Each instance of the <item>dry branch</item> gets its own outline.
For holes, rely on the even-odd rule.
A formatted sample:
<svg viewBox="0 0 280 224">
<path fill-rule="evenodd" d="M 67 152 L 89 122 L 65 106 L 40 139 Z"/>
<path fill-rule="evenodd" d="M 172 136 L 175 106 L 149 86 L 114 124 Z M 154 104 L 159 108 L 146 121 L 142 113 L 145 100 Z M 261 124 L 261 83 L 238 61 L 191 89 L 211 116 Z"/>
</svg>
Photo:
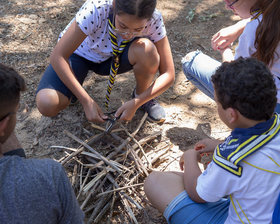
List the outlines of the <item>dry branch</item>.
<svg viewBox="0 0 280 224">
<path fill-rule="evenodd" d="M 107 213 L 107 220 L 112 219 L 113 211 L 122 203 L 126 213 L 126 217 L 132 223 L 138 223 L 136 216 L 143 208 L 139 202 L 143 196 L 139 192 L 139 187 L 143 186 L 144 179 L 153 168 L 155 164 L 168 158 L 169 154 L 167 154 L 171 145 L 166 145 L 162 148 L 156 148 L 151 150 L 150 142 L 162 134 L 160 132 L 156 132 L 142 138 L 136 136 L 143 125 L 147 117 L 146 112 L 134 130 L 131 134 L 125 125 L 120 124 L 118 129 L 113 129 L 111 133 L 105 133 L 104 128 L 91 123 L 91 127 L 102 132 L 93 136 L 84 141 L 67 131 L 65 131 L 66 135 L 81 145 L 77 148 L 61 146 L 52 146 L 51 149 L 65 150 L 65 156 L 59 160 L 69 171 L 72 175 L 72 185 L 76 186 L 77 198 L 81 204 L 81 208 L 86 214 L 88 223 L 105 223 L 105 216 Z M 87 135 L 91 132 L 87 130 Z"/>
</svg>

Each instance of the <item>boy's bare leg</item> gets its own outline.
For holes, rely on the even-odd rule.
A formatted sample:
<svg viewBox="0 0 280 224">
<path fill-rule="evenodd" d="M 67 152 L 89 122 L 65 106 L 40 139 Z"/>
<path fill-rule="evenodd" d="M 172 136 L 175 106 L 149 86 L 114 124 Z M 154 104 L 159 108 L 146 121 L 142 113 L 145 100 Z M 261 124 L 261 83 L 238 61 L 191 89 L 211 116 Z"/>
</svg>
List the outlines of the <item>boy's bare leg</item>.
<svg viewBox="0 0 280 224">
<path fill-rule="evenodd" d="M 7 140 L 3 143 L 1 147 L 2 151 L 3 154 L 10 151 L 21 148 L 21 146 L 16 136 L 14 130 Z"/>
<path fill-rule="evenodd" d="M 181 172 L 163 172 L 153 171 L 146 179 L 144 185 L 144 189 L 147 196 L 149 200 L 155 208 L 156 208 L 161 212 L 163 213 L 166 208 L 171 201 L 178 195 L 182 192 L 184 191 L 183 177 L 183 173 Z"/>
</svg>

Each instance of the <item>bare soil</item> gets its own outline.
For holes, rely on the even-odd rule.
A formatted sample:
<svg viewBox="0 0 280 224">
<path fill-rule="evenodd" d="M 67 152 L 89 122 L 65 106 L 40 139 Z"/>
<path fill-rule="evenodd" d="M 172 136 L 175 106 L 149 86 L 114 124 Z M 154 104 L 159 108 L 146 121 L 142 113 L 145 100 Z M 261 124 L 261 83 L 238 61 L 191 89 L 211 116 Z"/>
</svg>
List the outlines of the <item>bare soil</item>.
<svg viewBox="0 0 280 224">
<path fill-rule="evenodd" d="M 0 62 L 13 67 L 25 77 L 28 89 L 22 96 L 16 132 L 29 158 L 49 158 L 58 159 L 65 155 L 63 151 L 53 150 L 49 146 L 58 145 L 73 147 L 78 145 L 63 132 L 66 130 L 82 139 L 92 130 L 87 129 L 89 125 L 82 108 L 79 103 L 68 108 L 62 112 L 57 117 L 51 118 L 43 117 L 37 110 L 35 102 L 35 92 L 41 76 L 49 62 L 49 56 L 56 43 L 59 34 L 73 17 L 83 3 L 83 0 L 1 0 L 0 11 Z M 161 104 L 165 107 L 167 115 L 166 123 L 160 125 L 146 122 L 138 134 L 142 136 L 160 130 L 162 131 L 161 141 L 170 141 L 178 155 L 166 170 L 178 169 L 178 159 L 182 152 L 191 147 L 199 140 L 208 136 L 216 138 L 222 138 L 228 135 L 230 131 L 218 118 L 214 102 L 199 91 L 185 78 L 181 66 L 181 59 L 186 53 L 198 49 L 220 60 L 219 54 L 211 49 L 210 40 L 212 35 L 223 27 L 231 24 L 238 19 L 225 9 L 223 0 L 159 0 L 157 8 L 161 11 L 164 17 L 169 39 L 172 49 L 176 72 L 176 79 L 174 85 L 158 98 Z M 134 77 L 130 72 L 118 77 L 112 93 L 111 106 L 114 109 L 130 98 L 135 85 Z M 104 105 L 107 77 L 102 77 L 93 73 L 88 76 L 85 82 L 84 87 L 87 91 L 100 105 Z M 161 214 L 146 201 L 141 204 L 145 207 L 146 212 L 138 215 L 138 223 L 166 223 Z M 127 126 L 131 130 L 136 127 L 143 113 L 138 111 L 133 119 Z M 115 223 L 119 223 L 116 218 Z"/>
</svg>

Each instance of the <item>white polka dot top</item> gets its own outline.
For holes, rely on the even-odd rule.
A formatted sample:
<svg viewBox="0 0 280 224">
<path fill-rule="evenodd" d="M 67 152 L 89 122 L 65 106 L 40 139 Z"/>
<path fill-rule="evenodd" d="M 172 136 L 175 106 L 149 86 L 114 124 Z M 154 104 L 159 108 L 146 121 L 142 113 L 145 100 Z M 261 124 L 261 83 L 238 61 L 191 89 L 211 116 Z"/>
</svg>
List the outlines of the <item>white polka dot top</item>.
<svg viewBox="0 0 280 224">
<path fill-rule="evenodd" d="M 59 40 L 74 20 L 75 18 L 77 23 L 81 29 L 87 36 L 81 45 L 76 49 L 74 53 L 91 61 L 97 63 L 103 62 L 112 56 L 112 48 L 109 35 L 108 18 L 112 8 L 112 4 L 113 0 L 89 0 L 85 2 L 76 15 L 63 31 L 59 34 Z M 166 31 L 165 27 L 161 13 L 156 9 L 152 17 L 147 23 L 143 31 L 146 37 L 155 42 L 159 41 L 166 36 Z M 118 42 L 121 42 L 122 40 L 121 36 L 118 36 Z"/>
</svg>

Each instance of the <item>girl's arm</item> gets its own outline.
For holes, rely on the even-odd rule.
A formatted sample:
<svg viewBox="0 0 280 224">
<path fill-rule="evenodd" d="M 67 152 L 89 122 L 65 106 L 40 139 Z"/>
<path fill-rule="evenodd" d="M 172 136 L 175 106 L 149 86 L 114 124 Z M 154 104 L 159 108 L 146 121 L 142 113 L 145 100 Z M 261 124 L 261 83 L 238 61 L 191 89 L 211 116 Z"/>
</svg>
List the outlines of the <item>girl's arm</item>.
<svg viewBox="0 0 280 224">
<path fill-rule="evenodd" d="M 72 70 L 68 62 L 69 58 L 73 53 L 80 45 L 84 40 L 86 36 L 79 27 L 76 22 L 76 20 L 74 20 L 66 32 L 58 42 L 55 47 L 50 57 L 50 61 L 54 69 L 59 77 L 66 86 L 70 89 L 72 93 L 76 96 L 83 106 L 87 119 L 91 121 L 102 122 L 105 117 L 99 107 L 94 101 L 88 94 L 77 80 L 74 75 Z"/>
</svg>

